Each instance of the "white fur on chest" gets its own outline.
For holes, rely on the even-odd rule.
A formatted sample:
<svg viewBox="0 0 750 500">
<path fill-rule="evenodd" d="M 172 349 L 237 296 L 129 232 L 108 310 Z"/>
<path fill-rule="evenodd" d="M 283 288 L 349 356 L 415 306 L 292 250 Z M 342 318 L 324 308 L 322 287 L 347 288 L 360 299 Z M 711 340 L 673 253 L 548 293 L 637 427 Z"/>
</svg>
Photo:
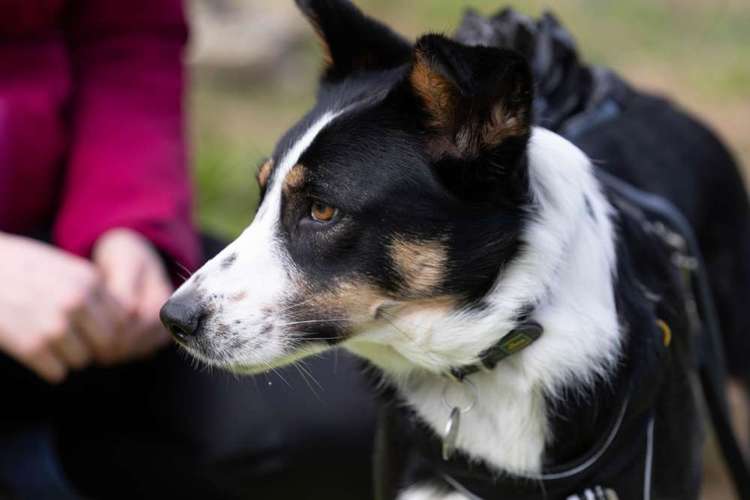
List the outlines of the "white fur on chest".
<svg viewBox="0 0 750 500">
<path fill-rule="evenodd" d="M 527 381 L 515 375 L 507 378 L 505 370 L 497 370 L 490 373 L 479 373 L 470 378 L 476 387 L 479 399 L 471 410 L 461 416 L 457 446 L 472 457 L 483 460 L 501 470 L 512 472 L 535 471 L 539 469 L 541 456 L 547 435 L 544 399 L 540 387 L 526 386 Z M 416 376 L 399 384 L 400 392 L 421 417 L 440 435 L 445 427 L 450 411 L 442 399 L 446 384 L 457 385 L 444 379 L 437 379 L 433 376 Z M 471 389 L 467 389 L 463 398 L 457 395 L 449 399 L 452 404 L 463 404 L 473 398 Z M 450 387 L 447 393 L 454 394 L 464 388 Z"/>
<path fill-rule="evenodd" d="M 453 367 L 476 362 L 478 354 L 495 343 L 513 327 L 518 313 L 524 306 L 535 305 L 533 318 L 546 330 L 541 339 L 523 351 L 503 361 L 493 371 L 470 376 L 479 393 L 476 406 L 462 417 L 457 446 L 469 456 L 501 471 L 524 475 L 538 474 L 541 470 L 545 446 L 555 437 L 549 433 L 547 399 L 555 397 L 563 387 L 577 387 L 589 384 L 597 377 L 606 377 L 620 353 L 620 334 L 614 300 L 613 284 L 616 260 L 610 207 L 593 176 L 590 162 L 575 146 L 549 131 L 535 128 L 529 148 L 531 190 L 538 210 L 523 235 L 525 248 L 520 256 L 505 269 L 487 298 L 488 307 L 478 312 L 458 312 L 447 316 L 438 312 L 415 313 L 360 335 L 346 347 L 380 367 L 406 400 L 439 436 L 443 433 L 450 411 L 442 401 L 446 378 L 440 374 Z"/>
</svg>

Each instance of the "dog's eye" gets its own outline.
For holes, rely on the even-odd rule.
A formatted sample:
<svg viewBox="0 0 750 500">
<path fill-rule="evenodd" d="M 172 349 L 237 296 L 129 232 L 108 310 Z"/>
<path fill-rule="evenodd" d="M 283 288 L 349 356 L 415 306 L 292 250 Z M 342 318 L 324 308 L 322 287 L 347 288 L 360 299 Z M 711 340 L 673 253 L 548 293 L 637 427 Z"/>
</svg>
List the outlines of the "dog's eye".
<svg viewBox="0 0 750 500">
<path fill-rule="evenodd" d="M 325 223 L 326 222 L 330 222 L 335 216 L 337 212 L 337 209 L 329 205 L 319 202 L 314 202 L 311 207 L 311 212 L 310 214 L 311 218 L 317 222 Z"/>
</svg>

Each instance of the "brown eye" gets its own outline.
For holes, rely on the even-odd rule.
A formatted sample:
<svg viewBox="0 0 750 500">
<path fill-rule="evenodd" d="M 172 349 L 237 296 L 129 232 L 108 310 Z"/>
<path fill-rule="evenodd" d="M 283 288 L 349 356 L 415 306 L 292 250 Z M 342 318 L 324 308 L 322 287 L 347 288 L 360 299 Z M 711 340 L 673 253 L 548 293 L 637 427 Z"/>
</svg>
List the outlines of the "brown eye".
<svg viewBox="0 0 750 500">
<path fill-rule="evenodd" d="M 318 202 L 314 202 L 311 207 L 311 215 L 312 219 L 318 222 L 330 222 L 334 217 L 336 215 L 337 209 L 329 205 L 322 203 Z"/>
</svg>

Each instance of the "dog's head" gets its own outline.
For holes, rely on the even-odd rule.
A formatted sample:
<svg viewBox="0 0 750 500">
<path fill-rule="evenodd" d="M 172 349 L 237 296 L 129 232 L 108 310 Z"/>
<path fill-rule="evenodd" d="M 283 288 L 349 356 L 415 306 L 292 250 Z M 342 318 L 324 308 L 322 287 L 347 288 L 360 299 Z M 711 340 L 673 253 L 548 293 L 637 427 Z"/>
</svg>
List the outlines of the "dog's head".
<svg viewBox="0 0 750 500">
<path fill-rule="evenodd" d="M 316 106 L 281 138 L 273 154 L 258 170 L 262 198 L 254 222 L 231 244 L 184 283 L 162 310 L 162 318 L 181 344 L 203 361 L 237 371 L 259 371 L 341 343 L 367 343 L 430 363 L 430 334 L 444 319 L 479 307 L 505 266 L 518 253 L 528 200 L 526 149 L 531 130 L 532 79 L 526 61 L 514 52 L 484 47 L 467 47 L 438 35 L 425 35 L 413 45 L 343 0 L 300 0 L 296 1 L 315 28 L 325 47 L 326 61 Z"/>
</svg>

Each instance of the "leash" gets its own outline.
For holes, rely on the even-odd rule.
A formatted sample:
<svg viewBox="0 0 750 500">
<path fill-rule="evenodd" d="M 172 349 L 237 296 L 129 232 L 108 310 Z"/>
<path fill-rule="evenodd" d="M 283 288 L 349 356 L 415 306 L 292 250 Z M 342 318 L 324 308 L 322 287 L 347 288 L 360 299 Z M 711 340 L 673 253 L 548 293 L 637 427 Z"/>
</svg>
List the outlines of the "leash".
<svg viewBox="0 0 750 500">
<path fill-rule="evenodd" d="M 712 423 L 718 439 L 722 455 L 740 499 L 750 499 L 750 473 L 732 426 L 725 390 L 726 375 L 724 354 L 717 315 L 701 254 L 693 230 L 685 218 L 675 206 L 662 197 L 641 190 L 599 169 L 597 175 L 604 186 L 610 189 L 624 200 L 656 220 L 648 229 L 659 236 L 673 251 L 673 263 L 682 273 L 687 312 L 692 330 L 699 335 L 698 364 L 699 378 Z"/>
</svg>

